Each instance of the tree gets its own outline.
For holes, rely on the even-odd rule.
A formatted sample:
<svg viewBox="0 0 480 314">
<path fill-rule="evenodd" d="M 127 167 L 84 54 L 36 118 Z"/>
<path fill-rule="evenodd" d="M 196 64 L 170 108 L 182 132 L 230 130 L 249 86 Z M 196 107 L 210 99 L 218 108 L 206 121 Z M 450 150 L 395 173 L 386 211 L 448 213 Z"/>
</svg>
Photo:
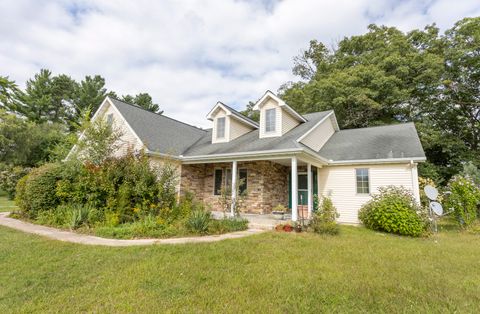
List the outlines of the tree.
<svg viewBox="0 0 480 314">
<path fill-rule="evenodd" d="M 35 74 L 34 78 L 27 81 L 25 91 L 14 111 L 24 116 L 29 120 L 35 122 L 66 122 L 72 120 L 75 116 L 75 112 L 73 108 L 73 98 L 77 83 L 73 79 L 66 75 L 52 76 L 51 70 L 43 69 L 37 74 Z"/>
<path fill-rule="evenodd" d="M 245 110 L 240 112 L 242 113 L 242 114 L 257 122 L 260 120 L 260 113 L 257 111 L 253 110 L 253 108 L 255 105 L 255 103 L 251 101 L 249 101 L 249 102 L 247 105 Z"/>
<path fill-rule="evenodd" d="M 20 97 L 21 92 L 17 86 L 14 81 L 9 80 L 8 76 L 0 76 L 0 109 L 3 108 L 9 110 L 14 110 L 17 105 L 18 98 Z"/>
<path fill-rule="evenodd" d="M 297 82 L 289 82 L 280 87 L 280 95 L 288 104 L 301 113 L 334 109 L 342 128 L 364 127 L 409 121 L 415 122 L 429 162 L 420 165 L 420 174 L 436 179 L 437 183 L 446 182 L 462 169 L 463 162 L 470 160 L 480 163 L 480 18 L 466 18 L 456 23 L 454 27 L 441 34 L 435 25 L 429 25 L 423 29 L 404 33 L 393 27 L 370 25 L 366 34 L 344 38 L 333 50 L 328 50 L 324 44 L 314 40 L 310 42 L 310 47 L 294 59 L 293 73 L 302 79 Z"/>
<path fill-rule="evenodd" d="M 8 113 L 4 110 L 0 110 L 0 163 L 8 164 L 13 166 L 34 167 L 56 158 L 52 153 L 55 149 L 57 145 L 61 144 L 65 140 L 66 132 L 65 127 L 59 124 L 50 123 L 38 124 L 31 122 Z"/>
<path fill-rule="evenodd" d="M 92 76 L 86 76 L 84 80 L 79 83 L 75 91 L 75 109 L 77 117 L 81 117 L 83 111 L 87 110 L 93 113 L 97 110 L 100 105 L 107 95 L 107 91 L 105 87 L 105 79 L 99 75 Z"/>
<path fill-rule="evenodd" d="M 108 95 L 116 99 L 118 99 L 127 103 L 139 106 L 147 110 L 158 114 L 162 114 L 164 110 L 160 110 L 160 108 L 158 104 L 153 103 L 153 100 L 151 96 L 147 93 L 140 93 L 134 96 L 128 94 L 123 96 L 119 98 L 114 92 L 112 92 Z"/>
</svg>

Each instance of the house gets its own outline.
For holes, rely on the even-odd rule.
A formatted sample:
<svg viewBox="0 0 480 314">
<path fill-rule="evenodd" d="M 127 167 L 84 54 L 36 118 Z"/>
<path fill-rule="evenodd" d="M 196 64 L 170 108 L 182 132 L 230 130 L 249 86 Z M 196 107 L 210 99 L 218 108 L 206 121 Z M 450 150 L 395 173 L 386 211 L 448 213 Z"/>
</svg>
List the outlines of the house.
<svg viewBox="0 0 480 314">
<path fill-rule="evenodd" d="M 292 209 L 292 220 L 310 216 L 313 206 L 313 194 L 329 196 L 340 213 L 339 222 L 348 223 L 358 223 L 358 210 L 380 187 L 390 185 L 403 186 L 410 190 L 419 202 L 417 164 L 426 159 L 413 123 L 345 130 L 340 130 L 333 110 L 300 115 L 272 92 L 268 91 L 256 102 L 254 109 L 260 111 L 260 123 L 256 122 L 219 101 L 206 116 L 213 128 L 204 130 L 162 115 L 156 114 L 135 106 L 107 97 L 95 114 L 94 119 L 105 118 L 122 130 L 121 146 L 116 154 L 123 154 L 129 149 L 144 150 L 153 165 L 161 165 L 168 159 L 176 163 L 180 179 L 178 186 L 179 194 L 189 190 L 214 210 L 219 210 L 220 190 L 224 187 L 240 187 L 232 191 L 232 201 L 238 200 L 238 193 L 247 190 L 247 195 L 244 201 L 246 211 L 261 214 L 270 213 L 274 207 L 280 204 Z"/>
</svg>

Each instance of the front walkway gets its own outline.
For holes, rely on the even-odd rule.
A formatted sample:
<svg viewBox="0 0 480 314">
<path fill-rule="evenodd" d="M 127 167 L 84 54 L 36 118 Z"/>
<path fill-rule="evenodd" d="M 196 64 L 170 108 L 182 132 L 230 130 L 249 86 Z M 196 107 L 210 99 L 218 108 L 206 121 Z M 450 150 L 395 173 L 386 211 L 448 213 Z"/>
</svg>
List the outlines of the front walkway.
<svg viewBox="0 0 480 314">
<path fill-rule="evenodd" d="M 0 225 L 4 226 L 25 232 L 40 235 L 52 239 L 67 242 L 91 245 L 97 245 L 117 247 L 146 245 L 159 244 L 175 244 L 194 243 L 215 242 L 227 239 L 231 239 L 240 238 L 264 232 L 266 230 L 256 229 L 251 227 L 247 230 L 219 235 L 215 235 L 196 237 L 173 238 L 165 239 L 139 239 L 131 240 L 109 239 L 72 232 L 59 230 L 59 229 L 33 224 L 16 219 L 8 218 L 9 212 L 0 213 Z"/>
</svg>

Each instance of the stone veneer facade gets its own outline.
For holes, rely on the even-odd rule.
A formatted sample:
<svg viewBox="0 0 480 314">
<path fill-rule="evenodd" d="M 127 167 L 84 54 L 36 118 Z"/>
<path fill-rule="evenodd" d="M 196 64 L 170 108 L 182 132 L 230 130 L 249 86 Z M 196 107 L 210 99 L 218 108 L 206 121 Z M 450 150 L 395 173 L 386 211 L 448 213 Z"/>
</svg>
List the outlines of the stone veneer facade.
<svg viewBox="0 0 480 314">
<path fill-rule="evenodd" d="M 238 169 L 247 169 L 247 194 L 242 211 L 261 214 L 270 213 L 274 207 L 280 204 L 287 207 L 289 198 L 288 193 L 288 180 L 289 168 L 285 166 L 269 161 L 249 161 L 245 162 L 238 162 Z M 232 167 L 232 163 L 217 163 L 213 164 L 206 164 L 182 165 L 181 170 L 180 193 L 191 192 L 195 195 L 197 199 L 202 201 L 213 210 L 222 210 L 219 203 L 220 195 L 214 195 L 214 175 L 215 169 L 222 168 L 224 172 Z"/>
</svg>

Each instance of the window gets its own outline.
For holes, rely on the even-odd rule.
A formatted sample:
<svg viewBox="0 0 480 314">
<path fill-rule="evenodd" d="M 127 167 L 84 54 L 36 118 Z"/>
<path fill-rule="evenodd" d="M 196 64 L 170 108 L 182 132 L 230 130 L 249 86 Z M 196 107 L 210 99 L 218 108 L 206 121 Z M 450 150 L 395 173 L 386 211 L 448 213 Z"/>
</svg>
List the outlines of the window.
<svg viewBox="0 0 480 314">
<path fill-rule="evenodd" d="M 365 168 L 358 168 L 360 169 L 355 169 L 356 171 L 356 189 L 358 194 L 369 194 L 369 169 Z"/>
<path fill-rule="evenodd" d="M 217 118 L 217 128 L 216 132 L 217 138 L 224 138 L 225 136 L 225 117 L 220 117 L 222 118 Z"/>
<path fill-rule="evenodd" d="M 107 123 L 110 127 L 113 123 L 113 114 L 108 114 L 107 117 Z"/>
<path fill-rule="evenodd" d="M 265 132 L 275 132 L 276 126 L 276 109 L 274 108 L 270 109 L 267 109 L 265 113 Z"/>
<path fill-rule="evenodd" d="M 219 195 L 221 194 L 222 184 L 223 170 L 221 169 L 215 169 L 214 178 L 214 195 Z"/>
<path fill-rule="evenodd" d="M 220 169 L 215 169 L 214 176 L 214 195 L 221 195 L 223 189 L 231 191 L 232 179 L 232 174 L 231 169 L 222 169 L 218 168 Z M 239 194 L 244 193 L 247 189 L 247 169 L 240 169 L 238 172 L 237 181 L 239 184 Z"/>
<path fill-rule="evenodd" d="M 244 194 L 247 190 L 247 169 L 240 169 L 238 178 L 239 180 L 239 193 L 240 195 Z"/>
</svg>

